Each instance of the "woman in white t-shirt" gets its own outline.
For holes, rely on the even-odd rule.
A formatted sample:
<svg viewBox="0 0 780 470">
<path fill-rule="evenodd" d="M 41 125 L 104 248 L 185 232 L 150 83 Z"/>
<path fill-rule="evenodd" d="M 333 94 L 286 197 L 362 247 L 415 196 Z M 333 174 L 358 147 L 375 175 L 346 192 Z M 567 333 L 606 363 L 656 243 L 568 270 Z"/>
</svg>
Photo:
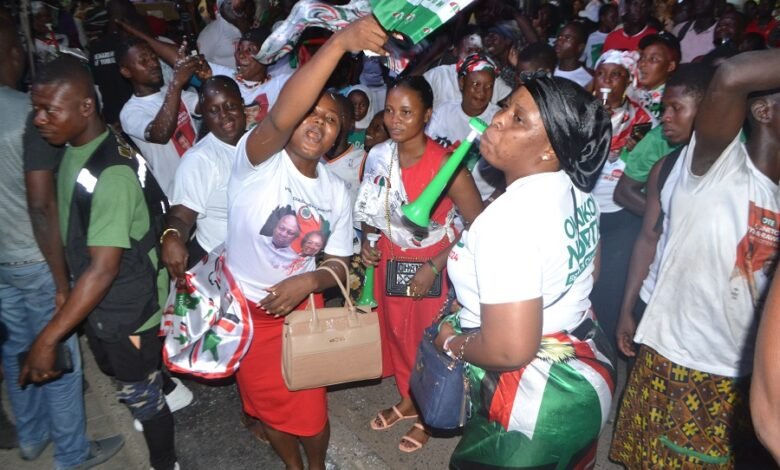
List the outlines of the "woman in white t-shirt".
<svg viewBox="0 0 780 470">
<path fill-rule="evenodd" d="M 615 357 L 595 319 L 588 298 L 592 286 L 598 246 L 598 208 L 589 192 L 609 151 L 610 125 L 606 110 L 576 83 L 557 77 L 544 77 L 530 80 L 514 93 L 482 136 L 480 150 L 489 163 L 505 173 L 508 186 L 505 193 L 483 211 L 449 255 L 448 268 L 462 310 L 442 324 L 434 345 L 453 358 L 464 361 L 471 388 L 472 412 L 450 462 L 450 468 L 583 468 L 594 458 L 599 433 L 607 419 L 614 390 Z"/>
<path fill-rule="evenodd" d="M 244 133 L 246 119 L 241 94 L 235 82 L 228 77 L 218 76 L 205 80 L 200 91 L 200 104 L 203 115 L 203 127 L 208 133 L 186 152 L 175 174 L 171 200 L 171 208 L 167 218 L 167 226 L 174 230 L 166 231 L 162 239 L 162 261 L 168 269 L 172 277 L 179 278 L 205 255 L 225 242 L 227 231 L 227 185 L 235 159 L 236 145 Z M 190 232 L 197 221 L 194 237 L 190 238 Z"/>
<path fill-rule="evenodd" d="M 471 130 L 469 122 L 472 117 L 477 117 L 489 123 L 500 107 L 490 102 L 496 80 L 497 65 L 483 53 L 479 52 L 467 56 L 459 61 L 457 65 L 459 88 L 462 96 L 458 100 L 446 101 L 434 106 L 434 112 L 425 132 L 439 144 L 445 147 L 454 147 L 467 137 Z M 471 173 L 483 201 L 493 201 L 504 189 L 504 176 L 480 157 L 477 139 L 465 159 L 466 166 Z"/>
<path fill-rule="evenodd" d="M 307 296 L 335 285 L 334 279 L 325 271 L 315 271 L 315 257 L 324 252 L 325 260 L 336 257 L 345 260 L 352 254 L 352 209 L 346 187 L 319 162 L 321 157 L 335 142 L 341 127 L 340 113 L 334 97 L 321 91 L 343 54 L 368 49 L 380 53 L 387 36 L 373 18 L 367 16 L 334 34 L 311 59 L 290 78 L 266 119 L 240 140 L 228 188 L 228 231 L 226 263 L 250 304 L 254 331 L 252 342 L 236 376 L 245 412 L 260 421 L 272 446 L 288 468 L 304 468 L 299 443 L 303 446 L 309 469 L 324 469 L 329 433 L 325 388 L 291 392 L 285 386 L 281 372 L 282 317 L 299 308 L 305 308 Z M 345 273 L 338 263 L 329 263 L 330 267 L 342 277 Z"/>
<path fill-rule="evenodd" d="M 625 168 L 625 157 L 641 137 L 637 135 L 650 129 L 651 117 L 638 105 L 625 95 L 635 73 L 638 54 L 633 51 L 608 50 L 598 59 L 594 81 L 594 93 L 599 100 L 603 100 L 601 89 L 610 89 L 604 105 L 609 113 L 612 127 L 612 135 L 609 155 L 592 193 L 600 209 L 601 259 L 601 275 L 592 292 L 591 299 L 600 323 L 612 345 L 616 346 L 615 333 L 633 244 L 641 227 L 641 218 L 614 202 L 614 192 Z"/>
</svg>

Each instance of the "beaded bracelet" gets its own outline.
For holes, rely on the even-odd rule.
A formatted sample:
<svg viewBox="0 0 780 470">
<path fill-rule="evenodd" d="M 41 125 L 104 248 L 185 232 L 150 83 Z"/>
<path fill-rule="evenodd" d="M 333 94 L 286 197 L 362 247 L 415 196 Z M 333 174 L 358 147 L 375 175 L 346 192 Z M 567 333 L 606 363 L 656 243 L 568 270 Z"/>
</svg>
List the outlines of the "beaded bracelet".
<svg viewBox="0 0 780 470">
<path fill-rule="evenodd" d="M 457 357 L 458 360 L 463 361 L 463 359 L 465 352 L 465 346 L 472 340 L 475 335 L 473 332 L 472 334 L 464 335 L 467 337 L 461 345 L 458 352 Z"/>
<path fill-rule="evenodd" d="M 429 259 L 428 258 L 427 263 L 431 268 L 436 276 L 440 275 L 439 274 L 439 270 L 438 269 L 431 259 Z"/>
</svg>

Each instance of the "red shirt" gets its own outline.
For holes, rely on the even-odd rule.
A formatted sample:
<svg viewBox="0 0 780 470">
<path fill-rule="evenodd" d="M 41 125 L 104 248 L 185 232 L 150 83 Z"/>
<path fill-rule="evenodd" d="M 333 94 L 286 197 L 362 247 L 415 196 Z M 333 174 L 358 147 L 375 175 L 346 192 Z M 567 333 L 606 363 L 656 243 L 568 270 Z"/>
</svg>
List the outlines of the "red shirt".
<svg viewBox="0 0 780 470">
<path fill-rule="evenodd" d="M 607 35 L 603 46 L 602 53 L 612 49 L 623 50 L 629 50 L 634 51 L 638 50 L 640 40 L 646 36 L 657 33 L 656 29 L 650 26 L 646 25 L 640 32 L 632 36 L 628 35 L 624 30 L 622 26 L 616 29 Z"/>
<path fill-rule="evenodd" d="M 745 30 L 746 33 L 756 32 L 762 35 L 769 46 L 777 47 L 777 45 L 769 44 L 769 36 L 773 29 L 779 25 L 777 18 L 772 18 L 763 28 L 758 24 L 756 20 L 752 21 Z"/>
</svg>

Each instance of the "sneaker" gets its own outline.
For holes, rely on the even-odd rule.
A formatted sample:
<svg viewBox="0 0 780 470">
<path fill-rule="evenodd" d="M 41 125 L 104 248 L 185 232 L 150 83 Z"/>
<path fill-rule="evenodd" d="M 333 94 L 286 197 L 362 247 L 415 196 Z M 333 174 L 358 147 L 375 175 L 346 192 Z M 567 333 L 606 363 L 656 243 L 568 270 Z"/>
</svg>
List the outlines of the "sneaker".
<svg viewBox="0 0 780 470">
<path fill-rule="evenodd" d="M 186 407 L 192 403 L 194 396 L 191 390 L 183 384 L 183 383 L 179 378 L 173 377 L 171 379 L 176 385 L 174 389 L 169 394 L 165 395 L 166 402 L 172 414 L 173 413 Z M 143 432 L 143 424 L 137 419 L 133 421 L 134 429 L 138 432 Z"/>
<path fill-rule="evenodd" d="M 170 393 L 165 396 L 167 405 L 172 413 L 176 412 L 186 407 L 192 403 L 194 397 L 192 392 L 189 388 L 185 386 L 179 378 L 172 377 L 172 381 L 177 385 Z"/>
<path fill-rule="evenodd" d="M 29 446 L 20 446 L 19 451 L 20 457 L 24 460 L 29 461 L 36 460 L 43 452 L 49 444 L 51 440 L 47 440 L 41 443 L 35 445 Z"/>
<path fill-rule="evenodd" d="M 72 470 L 84 470 L 92 468 L 105 462 L 112 458 L 122 447 L 124 443 L 124 439 L 120 434 L 109 437 L 92 441 L 89 442 L 90 450 L 86 460 Z"/>
</svg>

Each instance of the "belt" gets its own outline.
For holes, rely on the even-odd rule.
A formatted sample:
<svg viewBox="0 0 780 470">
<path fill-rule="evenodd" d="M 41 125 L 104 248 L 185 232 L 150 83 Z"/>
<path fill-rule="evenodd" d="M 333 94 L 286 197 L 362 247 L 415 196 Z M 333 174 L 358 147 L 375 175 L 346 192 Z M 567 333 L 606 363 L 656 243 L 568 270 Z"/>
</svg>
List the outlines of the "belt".
<svg viewBox="0 0 780 470">
<path fill-rule="evenodd" d="M 27 265 L 39 263 L 46 261 L 43 259 L 38 259 L 36 260 L 17 261 L 9 262 L 0 262 L 0 266 L 5 267 L 11 267 Z"/>
</svg>

